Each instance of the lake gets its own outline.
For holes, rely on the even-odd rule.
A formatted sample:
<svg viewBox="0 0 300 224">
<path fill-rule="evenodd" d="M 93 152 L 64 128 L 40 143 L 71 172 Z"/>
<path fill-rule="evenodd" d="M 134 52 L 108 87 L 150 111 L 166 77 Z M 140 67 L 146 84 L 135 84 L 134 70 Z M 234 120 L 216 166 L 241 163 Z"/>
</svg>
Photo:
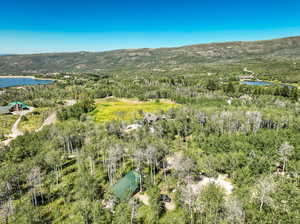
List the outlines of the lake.
<svg viewBox="0 0 300 224">
<path fill-rule="evenodd" d="M 53 82 L 52 80 L 42 80 L 31 78 L 1 78 L 0 76 L 0 88 L 9 87 L 17 86 L 34 85 L 42 85 L 49 84 Z"/>
<path fill-rule="evenodd" d="M 275 85 L 273 83 L 262 81 L 242 81 L 241 84 L 250 85 L 262 86 L 271 85 Z"/>
<path fill-rule="evenodd" d="M 283 83 L 279 84 L 274 83 L 270 82 L 262 81 L 243 81 L 239 83 L 247 85 L 263 86 L 273 85 L 274 86 L 288 86 L 288 88 L 295 88 L 295 86 L 284 84 Z"/>
</svg>

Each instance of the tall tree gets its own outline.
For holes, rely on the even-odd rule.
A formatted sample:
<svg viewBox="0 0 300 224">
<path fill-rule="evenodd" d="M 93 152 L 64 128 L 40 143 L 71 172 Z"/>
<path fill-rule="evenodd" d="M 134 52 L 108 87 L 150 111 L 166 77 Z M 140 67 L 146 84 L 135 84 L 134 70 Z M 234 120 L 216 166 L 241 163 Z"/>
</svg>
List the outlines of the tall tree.
<svg viewBox="0 0 300 224">
<path fill-rule="evenodd" d="M 27 177 L 27 182 L 30 188 L 31 188 L 32 200 L 34 205 L 36 206 L 40 203 L 38 200 L 38 196 L 41 196 L 42 202 L 43 205 L 43 197 L 41 194 L 40 189 L 42 185 L 42 175 L 40 167 L 36 167 L 32 169 L 31 170 Z"/>
<path fill-rule="evenodd" d="M 294 148 L 294 147 L 287 142 L 285 142 L 279 147 L 278 152 L 278 153 L 280 157 L 280 159 L 283 163 L 283 172 L 285 172 L 287 164 L 288 161 L 290 156 L 293 154 Z"/>
<path fill-rule="evenodd" d="M 272 193 L 274 193 L 277 187 L 273 177 L 267 176 L 260 178 L 257 182 L 254 188 L 252 195 L 252 200 L 259 203 L 259 210 L 262 211 L 264 205 L 272 206 L 273 204 L 273 203 Z"/>
</svg>

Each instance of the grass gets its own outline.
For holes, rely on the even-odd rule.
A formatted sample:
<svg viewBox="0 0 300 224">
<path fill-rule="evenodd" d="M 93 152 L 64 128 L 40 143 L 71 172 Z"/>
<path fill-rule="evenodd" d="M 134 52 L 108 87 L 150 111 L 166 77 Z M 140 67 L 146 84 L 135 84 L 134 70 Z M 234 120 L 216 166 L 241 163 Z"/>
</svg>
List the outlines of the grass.
<svg viewBox="0 0 300 224">
<path fill-rule="evenodd" d="M 29 132 L 33 131 L 37 129 L 41 126 L 43 122 L 46 118 L 48 116 L 49 108 L 36 108 L 34 111 L 26 115 L 25 114 L 25 119 L 23 116 L 23 118 L 19 124 L 18 129 L 23 132 L 29 131 L 27 132 Z"/>
<path fill-rule="evenodd" d="M 18 115 L 0 115 L 0 128 L 1 126 L 0 133 L 0 139 L 1 137 L 2 136 L 7 135 L 11 133 L 11 130 L 13 125 L 18 118 Z"/>
<path fill-rule="evenodd" d="M 96 101 L 96 109 L 90 113 L 96 122 L 106 122 L 115 120 L 124 121 L 129 121 L 141 117 L 141 112 L 151 112 L 153 113 L 161 111 L 166 111 L 179 105 L 173 102 L 165 100 L 157 101 L 159 102 L 153 101 L 149 101 L 145 102 L 141 101 L 138 101 L 134 99 L 124 99 L 110 98 L 108 99 L 103 99 Z"/>
</svg>

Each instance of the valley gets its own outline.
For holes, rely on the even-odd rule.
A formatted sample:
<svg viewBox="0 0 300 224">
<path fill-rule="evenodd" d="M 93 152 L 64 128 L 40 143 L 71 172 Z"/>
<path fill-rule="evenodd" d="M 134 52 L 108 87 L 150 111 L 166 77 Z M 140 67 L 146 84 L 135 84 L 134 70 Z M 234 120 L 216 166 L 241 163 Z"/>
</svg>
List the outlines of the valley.
<svg viewBox="0 0 300 224">
<path fill-rule="evenodd" d="M 50 84 L 1 88 L 0 139 L 9 143 L 0 145 L 0 218 L 8 223 L 165 223 L 297 223 L 300 218 L 299 208 L 300 198 L 299 176 L 300 146 L 300 117 L 299 88 L 290 88 L 286 85 L 299 86 L 300 77 L 299 58 L 299 37 L 266 41 L 222 43 L 161 49 L 122 50 L 98 53 L 81 52 L 77 53 L 0 56 L 0 69 L 2 73 L 25 74 L 54 79 Z M 244 85 L 245 80 L 253 82 L 279 83 L 272 85 Z"/>
</svg>

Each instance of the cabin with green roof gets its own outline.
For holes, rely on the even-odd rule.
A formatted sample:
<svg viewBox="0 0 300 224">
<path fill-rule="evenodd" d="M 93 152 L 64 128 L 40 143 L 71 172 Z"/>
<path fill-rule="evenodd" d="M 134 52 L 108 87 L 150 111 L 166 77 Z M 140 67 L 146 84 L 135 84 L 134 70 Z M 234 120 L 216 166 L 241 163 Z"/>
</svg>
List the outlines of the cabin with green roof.
<svg viewBox="0 0 300 224">
<path fill-rule="evenodd" d="M 141 178 L 140 174 L 139 173 L 135 171 L 132 171 L 128 173 L 122 178 L 113 186 L 112 190 L 115 196 L 121 200 L 125 200 L 130 198 L 132 195 L 138 191 L 139 185 Z"/>
<path fill-rule="evenodd" d="M 29 106 L 24 103 L 17 101 L 15 101 L 8 104 L 8 107 L 9 105 L 12 109 L 15 108 L 17 110 L 25 110 L 29 109 Z"/>
<path fill-rule="evenodd" d="M 0 105 L 0 114 L 9 114 L 15 111 L 29 110 L 29 106 L 21 102 L 15 101 L 10 103 L 6 106 L 2 106 L 2 108 Z"/>
</svg>

